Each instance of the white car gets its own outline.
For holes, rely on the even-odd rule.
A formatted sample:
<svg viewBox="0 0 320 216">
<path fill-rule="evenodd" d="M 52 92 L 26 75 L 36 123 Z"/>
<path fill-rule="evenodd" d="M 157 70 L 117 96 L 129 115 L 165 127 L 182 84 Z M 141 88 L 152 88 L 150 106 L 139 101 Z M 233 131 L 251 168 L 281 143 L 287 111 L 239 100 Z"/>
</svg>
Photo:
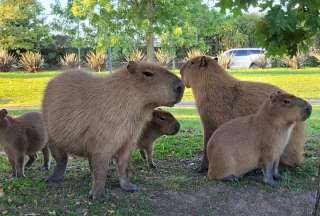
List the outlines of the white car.
<svg viewBox="0 0 320 216">
<path fill-rule="evenodd" d="M 225 56 L 231 56 L 231 61 L 229 67 L 229 68 L 233 69 L 248 68 L 256 68 L 271 67 L 271 62 L 265 56 L 265 50 L 262 48 L 238 48 L 234 49 L 231 49 L 224 52 Z"/>
</svg>

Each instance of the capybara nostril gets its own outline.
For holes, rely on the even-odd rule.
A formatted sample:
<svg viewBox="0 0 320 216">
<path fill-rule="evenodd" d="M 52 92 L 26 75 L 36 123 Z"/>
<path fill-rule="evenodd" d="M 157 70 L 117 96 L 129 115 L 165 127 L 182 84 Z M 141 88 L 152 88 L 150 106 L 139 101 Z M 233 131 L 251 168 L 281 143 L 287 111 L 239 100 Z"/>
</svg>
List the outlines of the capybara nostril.
<svg viewBox="0 0 320 216">
<path fill-rule="evenodd" d="M 305 110 L 304 108 L 306 114 L 308 115 L 306 116 L 310 116 L 312 112 L 312 107 L 309 103 L 305 106 Z"/>
<path fill-rule="evenodd" d="M 179 102 L 181 98 L 182 98 L 184 90 L 184 85 L 182 81 L 180 80 L 176 81 L 176 82 L 174 86 L 174 88 L 176 95 L 177 99 Z"/>
</svg>

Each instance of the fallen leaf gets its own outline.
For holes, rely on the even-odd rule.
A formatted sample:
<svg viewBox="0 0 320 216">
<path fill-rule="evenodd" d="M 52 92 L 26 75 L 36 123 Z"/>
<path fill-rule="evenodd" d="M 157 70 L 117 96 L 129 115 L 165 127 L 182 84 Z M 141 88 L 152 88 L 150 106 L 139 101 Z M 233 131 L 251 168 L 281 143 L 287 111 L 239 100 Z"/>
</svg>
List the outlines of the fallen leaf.
<svg viewBox="0 0 320 216">
<path fill-rule="evenodd" d="M 0 186 L 0 198 L 4 197 L 5 195 L 4 190 L 2 186 Z"/>
</svg>

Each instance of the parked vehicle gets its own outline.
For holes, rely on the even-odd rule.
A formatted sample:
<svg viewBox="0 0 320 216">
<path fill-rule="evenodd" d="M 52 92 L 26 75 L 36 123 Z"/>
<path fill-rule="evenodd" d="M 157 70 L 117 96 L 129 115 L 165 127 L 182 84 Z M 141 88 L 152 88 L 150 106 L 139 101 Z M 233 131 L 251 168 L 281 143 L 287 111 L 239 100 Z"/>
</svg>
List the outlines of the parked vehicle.
<svg viewBox="0 0 320 216">
<path fill-rule="evenodd" d="M 232 56 L 231 62 L 230 63 L 229 68 L 233 69 L 248 68 L 260 68 L 271 67 L 271 61 L 265 57 L 265 50 L 262 48 L 236 48 L 234 49 L 230 49 L 224 52 L 224 54 L 228 56 Z"/>
</svg>

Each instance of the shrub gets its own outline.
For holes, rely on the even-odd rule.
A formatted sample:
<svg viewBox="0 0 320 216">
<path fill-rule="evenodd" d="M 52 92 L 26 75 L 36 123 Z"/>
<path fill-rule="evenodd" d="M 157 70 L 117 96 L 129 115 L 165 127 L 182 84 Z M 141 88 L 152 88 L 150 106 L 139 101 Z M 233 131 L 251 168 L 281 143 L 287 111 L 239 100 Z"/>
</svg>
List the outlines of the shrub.
<svg viewBox="0 0 320 216">
<path fill-rule="evenodd" d="M 266 68 L 268 64 L 268 58 L 264 55 L 260 56 L 257 60 L 255 60 L 253 64 L 257 66 L 255 67 L 262 68 Z"/>
<path fill-rule="evenodd" d="M 17 58 L 8 52 L 9 51 L 3 50 L 1 48 L 0 53 L 0 71 L 6 72 L 10 70 L 11 69 L 16 66 L 17 62 Z"/>
<path fill-rule="evenodd" d="M 32 52 L 28 51 L 28 52 L 22 54 L 20 59 L 20 63 L 25 70 L 31 73 L 39 71 L 43 65 L 44 61 L 41 54 L 38 52 Z"/>
<path fill-rule="evenodd" d="M 218 62 L 224 69 L 228 69 L 230 66 L 231 61 L 233 56 L 231 55 L 227 55 L 223 52 L 221 52 L 218 56 Z"/>
<path fill-rule="evenodd" d="M 287 56 L 284 56 L 282 60 L 284 64 L 293 69 L 299 69 L 303 61 L 303 56 L 299 54 L 296 56 L 291 57 Z"/>
<path fill-rule="evenodd" d="M 160 64 L 164 66 L 170 63 L 172 60 L 173 59 L 171 55 L 167 52 L 161 49 L 157 50 L 159 51 L 156 51 L 155 55 L 157 60 Z"/>
<path fill-rule="evenodd" d="M 72 68 L 76 67 L 78 63 L 78 59 L 76 54 L 74 53 L 68 53 L 70 54 L 65 54 L 64 56 L 60 58 L 60 63 L 63 67 L 68 68 Z"/>
<path fill-rule="evenodd" d="M 185 60 L 188 60 L 196 57 L 205 55 L 205 53 L 198 49 L 192 49 L 187 52 L 187 56 L 186 56 Z"/>
<path fill-rule="evenodd" d="M 132 61 L 142 61 L 144 57 L 144 55 L 142 51 L 138 49 L 134 50 L 131 54 L 125 56 L 125 58 L 127 62 Z"/>
<path fill-rule="evenodd" d="M 105 65 L 106 55 L 104 53 L 97 51 L 95 52 L 89 52 L 86 57 L 86 60 L 89 67 L 94 70 L 100 72 L 101 70 Z"/>
</svg>

